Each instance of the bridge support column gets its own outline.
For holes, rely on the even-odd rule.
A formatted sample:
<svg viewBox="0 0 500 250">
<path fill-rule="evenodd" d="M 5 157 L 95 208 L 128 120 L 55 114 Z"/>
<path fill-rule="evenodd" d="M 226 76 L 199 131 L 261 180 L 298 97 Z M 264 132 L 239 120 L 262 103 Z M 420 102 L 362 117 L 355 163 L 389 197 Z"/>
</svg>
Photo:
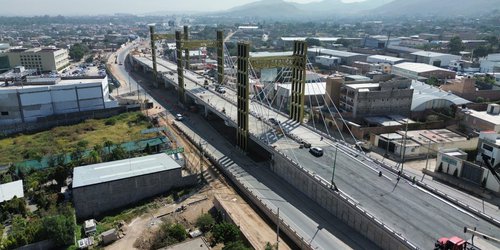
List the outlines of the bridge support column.
<svg viewBox="0 0 500 250">
<path fill-rule="evenodd" d="M 248 143 L 249 131 L 248 127 L 249 119 L 249 76 L 248 72 L 249 68 L 249 54 L 250 44 L 245 42 L 239 42 L 237 45 L 237 65 L 238 69 L 237 74 L 237 136 L 237 146 L 243 151 L 247 152 L 248 148 Z"/>
<path fill-rule="evenodd" d="M 218 83 L 222 85 L 224 82 L 224 33 L 222 30 L 218 30 L 217 33 L 217 67 L 218 77 L 217 79 Z"/>
<path fill-rule="evenodd" d="M 306 75 L 307 53 L 307 43 L 304 41 L 295 41 L 293 55 L 294 57 L 292 71 L 292 83 L 290 111 L 290 117 L 293 121 L 301 123 L 303 122 L 304 114 L 304 107 L 305 85 Z"/>
<path fill-rule="evenodd" d="M 155 35 L 154 26 L 152 25 L 149 26 L 150 34 L 151 49 L 152 57 L 153 75 L 153 83 L 154 87 L 158 87 L 158 80 L 157 69 L 156 54 Z"/>
<path fill-rule="evenodd" d="M 176 31 L 175 35 L 176 37 L 176 46 L 177 64 L 178 84 L 178 92 L 179 102 L 184 103 L 185 103 L 185 98 L 184 77 L 184 72 L 182 50 L 181 46 L 182 42 L 182 36 L 180 31 Z"/>
<path fill-rule="evenodd" d="M 190 60 L 189 49 L 185 49 L 184 51 L 185 55 L 185 67 L 188 71 L 190 68 Z M 184 26 L 183 27 L 184 32 L 183 37 L 184 41 L 188 41 L 189 39 L 189 29 L 187 25 L 186 25 Z"/>
</svg>

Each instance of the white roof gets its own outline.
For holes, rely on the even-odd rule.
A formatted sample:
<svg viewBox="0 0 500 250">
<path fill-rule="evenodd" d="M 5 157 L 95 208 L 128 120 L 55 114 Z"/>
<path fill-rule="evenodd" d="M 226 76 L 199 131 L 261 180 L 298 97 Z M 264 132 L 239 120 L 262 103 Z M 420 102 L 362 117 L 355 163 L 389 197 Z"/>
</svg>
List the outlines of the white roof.
<svg viewBox="0 0 500 250">
<path fill-rule="evenodd" d="M 467 112 L 469 115 L 477 118 L 481 120 L 487 121 L 496 125 L 500 125 L 500 115 L 493 115 L 489 114 L 485 111 L 478 111 L 470 109 Z"/>
<path fill-rule="evenodd" d="M 292 51 L 276 52 L 272 52 L 265 51 L 261 52 L 251 52 L 249 53 L 250 57 L 260 57 L 277 56 L 289 56 L 293 55 L 293 53 Z"/>
<path fill-rule="evenodd" d="M 412 102 L 411 109 L 413 111 L 420 111 L 421 109 L 425 109 L 427 102 L 442 101 L 446 102 L 450 105 L 454 104 L 455 105 L 460 105 L 470 103 L 470 101 L 455 95 L 449 92 L 443 91 L 440 89 L 424 83 L 414 80 L 412 82 L 411 88 L 414 89 Z"/>
<path fill-rule="evenodd" d="M 24 197 L 23 184 L 22 180 L 18 180 L 18 181 L 11 182 L 3 184 L 0 185 L 0 202 L 11 200 L 14 196 L 20 198 Z"/>
<path fill-rule="evenodd" d="M 362 56 L 365 54 L 362 54 L 350 52 L 345 51 L 337 50 L 326 49 L 321 47 L 314 47 L 312 48 L 308 48 L 308 52 L 318 53 L 321 54 L 334 56 L 339 57 L 347 57 L 358 56 Z"/>
<path fill-rule="evenodd" d="M 162 154 L 151 155 L 147 156 L 104 163 L 90 165 L 74 168 L 73 173 L 73 188 L 108 182 L 132 177 L 150 174 L 165 171 L 181 168 L 179 164 L 167 155 L 162 153 Z"/>
<path fill-rule="evenodd" d="M 421 63 L 404 62 L 394 65 L 393 67 L 415 72 L 419 73 L 423 73 L 425 72 L 441 70 L 442 71 L 447 71 L 452 72 L 452 71 L 434 66 L 432 65 Z"/>
<path fill-rule="evenodd" d="M 373 88 L 377 88 L 381 85 L 378 83 L 361 83 L 359 84 L 347 84 L 344 86 L 354 89 L 366 89 Z"/>
<path fill-rule="evenodd" d="M 384 61 L 393 62 L 397 62 L 405 60 L 406 59 L 395 57 L 383 55 L 371 55 L 373 56 L 368 56 L 368 59 L 372 59 Z"/>
<path fill-rule="evenodd" d="M 286 41 L 304 41 L 308 38 L 312 39 L 316 39 L 320 41 L 327 42 L 336 42 L 341 37 L 281 37 L 281 40 Z"/>
<path fill-rule="evenodd" d="M 411 53 L 413 55 L 427 57 L 436 57 L 449 56 L 456 57 L 460 58 L 460 56 L 453 55 L 449 54 L 435 52 L 429 51 L 419 51 Z"/>
</svg>

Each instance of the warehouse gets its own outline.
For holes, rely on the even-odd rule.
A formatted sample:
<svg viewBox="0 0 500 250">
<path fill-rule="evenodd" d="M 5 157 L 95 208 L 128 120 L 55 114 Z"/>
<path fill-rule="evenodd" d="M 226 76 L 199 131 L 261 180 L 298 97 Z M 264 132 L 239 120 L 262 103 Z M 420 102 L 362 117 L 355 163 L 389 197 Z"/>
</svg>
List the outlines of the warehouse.
<svg viewBox="0 0 500 250">
<path fill-rule="evenodd" d="M 110 98 L 107 77 L 66 78 L 51 78 L 27 77 L 26 82 L 7 85 L 0 85 L 0 125 L 6 125 L 29 122 L 36 122 L 38 118 L 44 117 L 52 115 L 110 108 L 117 107 L 118 103 Z"/>
<path fill-rule="evenodd" d="M 449 66 L 451 61 L 457 60 L 461 60 L 461 56 L 454 55 L 427 51 L 419 51 L 411 54 L 414 58 L 414 62 L 421 63 L 423 63 L 431 65 L 438 67 L 447 67 Z"/>
<path fill-rule="evenodd" d="M 407 78 L 415 80 L 425 80 L 431 77 L 434 77 L 439 80 L 455 79 L 456 75 L 456 72 L 444 69 L 434 66 L 426 64 L 420 63 L 415 63 L 403 62 L 405 63 L 400 63 L 393 66 L 391 73 L 398 76 Z"/>
<path fill-rule="evenodd" d="M 367 55 L 356 53 L 338 50 L 325 49 L 325 48 L 318 47 L 314 47 L 312 48 L 308 48 L 308 56 L 310 57 L 314 57 L 322 55 L 340 58 L 340 63 L 342 64 L 351 65 L 356 61 L 366 61 Z"/>
<path fill-rule="evenodd" d="M 173 188 L 194 185 L 197 181 L 197 175 L 183 176 L 181 166 L 165 153 L 147 156 L 79 167 L 73 169 L 73 200 L 76 212 L 78 218 L 86 218 L 95 217 L 112 210 L 120 208 L 157 195 L 166 193 Z"/>
<path fill-rule="evenodd" d="M 395 57 L 383 55 L 372 55 L 367 57 L 367 62 L 370 63 L 386 63 L 392 65 L 394 65 L 400 63 L 407 61 L 406 60 L 402 58 Z"/>
</svg>

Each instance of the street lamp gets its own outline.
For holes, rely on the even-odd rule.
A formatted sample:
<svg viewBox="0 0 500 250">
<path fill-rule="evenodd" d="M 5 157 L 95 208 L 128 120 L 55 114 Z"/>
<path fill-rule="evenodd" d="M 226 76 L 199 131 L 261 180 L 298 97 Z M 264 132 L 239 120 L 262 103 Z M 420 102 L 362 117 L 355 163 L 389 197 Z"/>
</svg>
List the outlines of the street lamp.
<svg viewBox="0 0 500 250">
<path fill-rule="evenodd" d="M 338 191 L 338 190 L 334 182 L 334 176 L 336 167 L 336 163 L 338 148 L 336 144 L 335 146 L 335 153 L 333 166 L 332 171 L 332 175 L 331 182 L 332 188 L 337 191 Z"/>
</svg>

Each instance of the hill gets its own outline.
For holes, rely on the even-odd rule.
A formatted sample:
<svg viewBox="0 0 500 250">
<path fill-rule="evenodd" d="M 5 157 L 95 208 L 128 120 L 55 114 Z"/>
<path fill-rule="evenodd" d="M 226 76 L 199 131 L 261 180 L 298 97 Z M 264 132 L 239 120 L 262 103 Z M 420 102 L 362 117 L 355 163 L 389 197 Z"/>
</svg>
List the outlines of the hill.
<svg viewBox="0 0 500 250">
<path fill-rule="evenodd" d="M 494 9 L 500 9 L 499 0 L 476 0 L 472 1 L 468 0 L 438 0 L 440 1 L 432 0 L 394 0 L 394 1 L 378 7 L 370 11 L 371 14 L 378 16 L 385 16 L 389 15 L 394 16 L 440 16 L 444 17 L 453 16 L 476 16 L 493 10 Z"/>
</svg>

